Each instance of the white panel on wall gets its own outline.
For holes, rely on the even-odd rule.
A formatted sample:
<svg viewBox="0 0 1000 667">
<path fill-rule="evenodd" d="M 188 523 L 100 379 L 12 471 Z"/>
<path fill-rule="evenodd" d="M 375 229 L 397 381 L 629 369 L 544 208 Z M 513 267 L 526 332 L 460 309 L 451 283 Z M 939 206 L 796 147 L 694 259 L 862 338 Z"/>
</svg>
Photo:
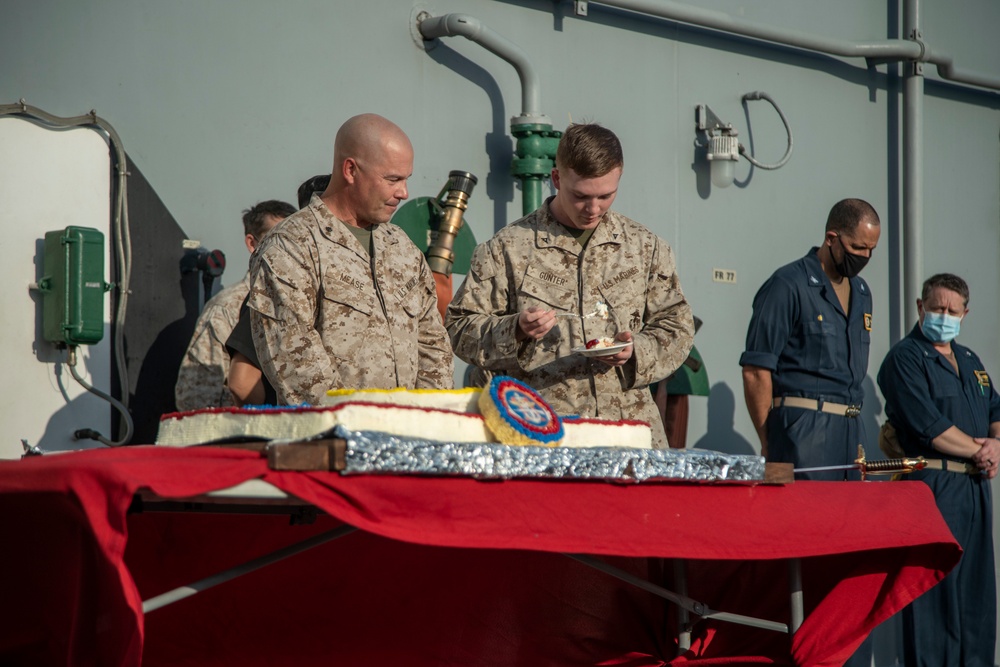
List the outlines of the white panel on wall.
<svg viewBox="0 0 1000 667">
<path fill-rule="evenodd" d="M 110 154 L 104 138 L 93 129 L 52 130 L 20 118 L 0 118 L 0 225 L 4 231 L 0 236 L 0 271 L 5 287 L 0 293 L 0 309 L 5 323 L 0 328 L 0 347 L 4 352 L 4 382 L 0 383 L 0 422 L 3 426 L 0 442 L 0 458 L 18 458 L 23 451 L 21 439 L 48 452 L 104 446 L 92 440 L 75 441 L 72 433 L 79 428 L 92 428 L 110 437 L 111 411 L 109 404 L 86 391 L 72 376 L 65 362 L 66 354 L 42 338 L 40 296 L 28 288 L 41 277 L 44 235 L 47 231 L 61 230 L 70 225 L 95 228 L 105 235 L 105 249 L 110 248 Z M 110 382 L 110 299 L 105 299 L 105 336 L 98 345 L 80 347 L 78 353 L 77 372 L 89 383 L 107 394 Z M 105 281 L 109 281 L 110 253 L 105 258 Z"/>
</svg>

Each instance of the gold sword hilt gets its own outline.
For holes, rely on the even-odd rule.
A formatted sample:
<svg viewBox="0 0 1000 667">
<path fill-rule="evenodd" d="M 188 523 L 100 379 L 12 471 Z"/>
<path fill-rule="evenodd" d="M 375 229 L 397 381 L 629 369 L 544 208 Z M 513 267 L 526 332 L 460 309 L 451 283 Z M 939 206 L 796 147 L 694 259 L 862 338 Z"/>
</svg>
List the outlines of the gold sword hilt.
<svg viewBox="0 0 1000 667">
<path fill-rule="evenodd" d="M 923 457 L 909 457 L 872 461 L 866 461 L 863 445 L 858 444 L 858 456 L 854 462 L 860 471 L 862 482 L 866 479 L 867 475 L 907 474 L 926 468 L 927 462 Z"/>
</svg>

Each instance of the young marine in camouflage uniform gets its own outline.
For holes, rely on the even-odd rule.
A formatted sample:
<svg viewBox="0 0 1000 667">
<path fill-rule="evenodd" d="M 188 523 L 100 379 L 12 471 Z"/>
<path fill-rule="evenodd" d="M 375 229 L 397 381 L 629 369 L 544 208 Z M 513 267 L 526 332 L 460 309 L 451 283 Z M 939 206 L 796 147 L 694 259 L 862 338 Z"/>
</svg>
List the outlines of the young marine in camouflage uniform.
<svg viewBox="0 0 1000 667">
<path fill-rule="evenodd" d="M 388 222 L 399 203 L 408 197 L 406 182 L 412 172 L 413 151 L 409 140 L 400 128 L 380 116 L 366 114 L 349 119 L 336 134 L 333 177 L 328 188 L 269 235 L 253 258 L 249 300 L 252 336 L 262 370 L 275 389 L 280 404 L 320 403 L 329 388 L 450 388 L 453 384 L 453 357 L 437 308 L 434 283 L 423 255 L 400 228 Z"/>
<path fill-rule="evenodd" d="M 490 372 L 510 375 L 534 387 L 559 413 L 616 420 L 633 418 L 651 423 L 654 447 L 667 448 L 666 435 L 647 386 L 671 374 L 686 358 L 693 342 L 693 319 L 676 274 L 673 252 L 667 243 L 636 222 L 609 210 L 616 194 L 623 164 L 620 142 L 612 132 L 595 124 L 571 125 L 560 141 L 552 177 L 557 193 L 533 213 L 513 223 L 476 248 L 469 273 L 449 307 L 445 322 L 457 356 Z M 588 357 L 573 352 L 594 337 L 613 336 L 617 342 L 630 344 L 611 356 Z M 556 317 L 556 312 L 586 315 L 604 308 L 597 303 L 606 304 L 609 317 Z"/>
<path fill-rule="evenodd" d="M 193 335 L 181 364 L 175 389 L 175 401 L 177 409 L 183 411 L 209 407 L 234 406 L 234 400 L 226 385 L 230 368 L 230 356 L 226 349 L 226 342 L 237 323 L 242 304 L 249 291 L 249 273 L 240 282 L 222 290 L 206 303 L 197 321 Z M 252 254 L 263 236 L 279 222 L 296 211 L 292 205 L 278 200 L 267 200 L 243 212 L 243 221 L 246 248 Z"/>
</svg>

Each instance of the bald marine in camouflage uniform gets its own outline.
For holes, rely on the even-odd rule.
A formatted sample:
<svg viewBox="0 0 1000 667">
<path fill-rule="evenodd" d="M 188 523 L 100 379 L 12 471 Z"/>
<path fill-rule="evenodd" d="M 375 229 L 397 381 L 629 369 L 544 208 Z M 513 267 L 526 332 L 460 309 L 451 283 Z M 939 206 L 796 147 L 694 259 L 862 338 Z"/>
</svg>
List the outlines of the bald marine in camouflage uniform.
<svg viewBox="0 0 1000 667">
<path fill-rule="evenodd" d="M 680 287 L 671 247 L 643 226 L 609 209 L 616 195 L 623 164 L 620 142 L 611 131 L 594 124 L 572 124 L 560 141 L 552 181 L 558 192 L 533 213 L 513 223 L 476 248 L 468 275 L 448 308 L 446 324 L 456 355 L 490 373 L 511 375 L 535 388 L 559 414 L 615 420 L 638 419 L 651 424 L 655 448 L 667 448 L 666 432 L 647 386 L 671 374 L 685 360 L 693 343 L 693 316 Z M 626 347 L 612 356 L 590 357 L 573 352 L 591 339 L 611 335 Z M 599 317 L 556 317 L 557 312 L 584 315 L 603 310 L 599 303 L 608 307 L 608 322 Z"/>
<path fill-rule="evenodd" d="M 207 301 L 196 323 L 194 332 L 179 369 L 175 390 L 175 403 L 178 410 L 185 411 L 209 407 L 226 407 L 235 405 L 234 398 L 226 386 L 230 368 L 230 356 L 226 348 L 226 341 L 238 322 L 242 304 L 249 291 L 249 273 L 240 282 L 224 289 Z M 247 250 L 252 254 L 263 237 L 279 222 L 296 211 L 292 205 L 278 200 L 266 200 L 243 212 L 243 225 Z"/>
<path fill-rule="evenodd" d="M 290 217 L 266 239 L 252 260 L 250 297 L 248 303 L 253 341 L 262 369 L 282 404 L 320 404 L 329 388 L 451 388 L 453 384 L 453 355 L 438 313 L 434 281 L 421 251 L 411 242 L 403 230 L 388 222 L 399 203 L 408 197 L 406 182 L 412 172 L 413 150 L 409 140 L 399 127 L 378 115 L 366 114 L 349 119 L 336 134 L 334 168 L 328 188 L 321 194 L 313 194 L 309 205 Z"/>
</svg>

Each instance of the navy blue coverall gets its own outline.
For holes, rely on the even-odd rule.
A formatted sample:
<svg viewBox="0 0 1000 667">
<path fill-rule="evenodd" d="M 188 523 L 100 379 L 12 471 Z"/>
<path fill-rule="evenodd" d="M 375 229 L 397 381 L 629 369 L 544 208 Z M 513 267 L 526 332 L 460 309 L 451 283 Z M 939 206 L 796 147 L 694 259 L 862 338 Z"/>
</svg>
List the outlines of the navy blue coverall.
<svg viewBox="0 0 1000 667">
<path fill-rule="evenodd" d="M 905 664 L 927 666 L 958 665 L 991 667 L 994 663 L 996 635 L 996 593 L 990 481 L 981 475 L 935 470 L 914 471 L 906 478 L 920 480 L 930 486 L 944 519 L 964 551 L 959 564 L 938 584 L 903 610 Z M 952 349 L 958 364 L 958 373 L 924 336 L 919 325 L 889 351 L 876 378 L 886 401 L 886 415 L 904 452 L 909 456 L 957 460 L 934 450 L 930 442 L 953 425 L 971 437 L 988 437 L 991 423 L 1000 421 L 1000 398 L 979 357 L 969 349 L 953 342 Z"/>
<path fill-rule="evenodd" d="M 753 302 L 753 314 L 740 364 L 762 367 L 771 371 L 773 397 L 792 396 L 860 407 L 864 398 L 862 384 L 866 376 L 871 342 L 872 300 L 868 284 L 859 277 L 850 278 L 849 314 L 845 314 L 832 285 L 822 268 L 817 255 L 818 248 L 814 248 L 804 258 L 778 269 L 759 290 Z M 858 445 L 867 443 L 861 419 L 794 407 L 783 406 L 772 409 L 767 417 L 768 461 L 793 462 L 797 468 L 849 464 L 856 459 Z M 796 474 L 799 479 L 843 480 L 860 478 L 858 472 L 838 472 Z"/>
</svg>

